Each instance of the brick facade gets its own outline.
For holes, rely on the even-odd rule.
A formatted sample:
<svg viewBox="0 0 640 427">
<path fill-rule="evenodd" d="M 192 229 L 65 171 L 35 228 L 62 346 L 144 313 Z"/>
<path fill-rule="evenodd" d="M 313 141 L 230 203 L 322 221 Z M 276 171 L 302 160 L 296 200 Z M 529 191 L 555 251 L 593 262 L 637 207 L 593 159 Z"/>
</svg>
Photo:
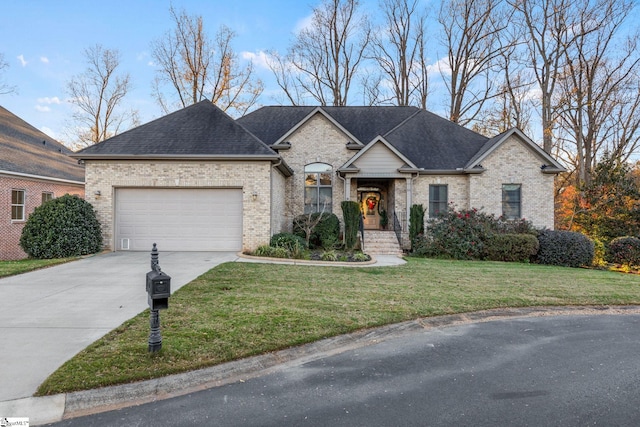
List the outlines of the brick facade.
<svg viewBox="0 0 640 427">
<path fill-rule="evenodd" d="M 114 204 L 115 188 L 241 188 L 243 192 L 243 250 L 252 250 L 270 240 L 272 223 L 269 213 L 271 204 L 271 174 L 279 174 L 268 161 L 158 161 L 154 160 L 140 161 L 85 160 L 87 200 L 96 208 L 98 218 L 101 223 L 105 248 L 113 250 L 114 246 L 115 208 Z"/>
<path fill-rule="evenodd" d="M 37 179 L 29 179 L 7 175 L 5 176 L 0 175 L 0 205 L 1 209 L 0 218 L 0 260 L 16 260 L 28 257 L 20 246 L 19 242 L 23 228 L 27 218 L 36 208 L 42 204 L 42 193 L 50 193 L 55 198 L 68 194 L 84 197 L 84 186 Z M 11 201 L 12 190 L 25 190 L 25 221 L 13 221 L 11 215 Z"/>
</svg>

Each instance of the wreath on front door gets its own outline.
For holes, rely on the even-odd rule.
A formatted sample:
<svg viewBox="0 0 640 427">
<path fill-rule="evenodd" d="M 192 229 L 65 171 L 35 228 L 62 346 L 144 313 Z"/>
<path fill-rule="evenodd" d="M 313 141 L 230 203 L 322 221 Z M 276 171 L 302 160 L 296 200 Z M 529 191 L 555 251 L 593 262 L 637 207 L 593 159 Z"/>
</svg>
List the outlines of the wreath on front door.
<svg viewBox="0 0 640 427">
<path fill-rule="evenodd" d="M 377 198 L 376 200 L 375 196 L 369 196 L 366 200 L 366 204 L 369 211 L 373 211 L 377 203 Z"/>
</svg>

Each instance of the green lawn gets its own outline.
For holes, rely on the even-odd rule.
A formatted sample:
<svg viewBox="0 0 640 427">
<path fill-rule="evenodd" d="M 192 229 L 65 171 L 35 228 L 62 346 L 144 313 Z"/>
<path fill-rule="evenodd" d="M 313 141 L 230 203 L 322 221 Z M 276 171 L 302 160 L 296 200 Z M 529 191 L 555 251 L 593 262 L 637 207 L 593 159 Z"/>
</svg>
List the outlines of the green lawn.
<svg viewBox="0 0 640 427">
<path fill-rule="evenodd" d="M 76 259 L 74 256 L 73 258 L 51 259 L 46 259 L 42 260 L 38 259 L 26 259 L 14 261 L 0 261 L 0 278 L 20 274 L 31 271 L 67 262 Z"/>
<path fill-rule="evenodd" d="M 169 309 L 161 312 L 163 350 L 155 354 L 148 354 L 149 316 L 147 311 L 132 319 L 83 351 L 63 366 L 41 385 L 38 394 L 45 395 L 142 380 L 205 367 L 236 359 L 281 349 L 361 329 L 424 317 L 506 307 L 569 305 L 613 305 L 640 304 L 640 276 L 595 270 L 562 268 L 530 264 L 454 261 L 410 258 L 404 267 L 351 268 L 240 263 L 229 263 L 218 266 L 179 290 L 170 298 Z"/>
</svg>

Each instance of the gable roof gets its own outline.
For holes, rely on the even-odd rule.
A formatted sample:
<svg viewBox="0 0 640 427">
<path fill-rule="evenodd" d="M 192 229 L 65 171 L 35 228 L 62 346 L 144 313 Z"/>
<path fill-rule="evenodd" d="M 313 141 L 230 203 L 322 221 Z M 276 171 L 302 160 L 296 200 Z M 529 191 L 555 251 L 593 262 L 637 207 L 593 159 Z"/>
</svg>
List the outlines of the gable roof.
<svg viewBox="0 0 640 427">
<path fill-rule="evenodd" d="M 57 141 L 37 129 L 0 105 L 0 173 L 43 179 L 47 179 L 78 184 L 84 184 L 84 167 L 78 164 L 76 160 L 68 156 L 73 152 Z"/>
<path fill-rule="evenodd" d="M 373 140 L 376 136 L 383 135 L 420 110 L 415 107 L 382 106 L 370 107 L 342 107 L 324 106 L 320 107 L 302 106 L 266 106 L 241 117 L 237 121 L 270 146 L 284 141 L 286 137 L 312 117 L 316 113 L 323 114 L 342 129 L 348 135 L 353 137 L 355 143 L 363 146 Z"/>
<path fill-rule="evenodd" d="M 73 156 L 81 159 L 136 158 L 217 158 L 221 159 L 240 158 L 255 158 L 277 160 L 279 155 L 246 129 L 208 100 L 204 100 L 108 139 L 78 152 Z"/>
<path fill-rule="evenodd" d="M 520 130 L 516 128 L 512 128 L 488 140 L 483 146 L 468 163 L 465 168 L 470 169 L 476 167 L 488 156 L 508 139 L 512 136 L 518 137 L 525 145 L 529 149 L 539 156 L 544 163 L 542 168 L 544 173 L 556 173 L 567 171 L 560 163 L 529 138 Z"/>
</svg>

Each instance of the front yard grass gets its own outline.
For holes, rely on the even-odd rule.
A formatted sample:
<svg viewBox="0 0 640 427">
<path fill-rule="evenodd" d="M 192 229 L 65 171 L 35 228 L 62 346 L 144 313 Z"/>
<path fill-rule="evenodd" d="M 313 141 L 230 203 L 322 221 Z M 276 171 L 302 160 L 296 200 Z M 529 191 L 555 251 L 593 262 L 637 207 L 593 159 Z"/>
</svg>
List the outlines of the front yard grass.
<svg viewBox="0 0 640 427">
<path fill-rule="evenodd" d="M 640 276 L 595 270 L 563 268 L 530 264 L 441 260 L 409 258 L 406 266 L 362 268 L 302 266 L 244 263 L 228 263 L 216 267 L 174 293 L 169 302 L 169 309 L 161 311 L 163 349 L 155 354 L 148 353 L 149 315 L 148 310 L 128 321 L 93 344 L 65 364 L 41 385 L 37 394 L 46 395 L 143 380 L 206 367 L 237 359 L 298 345 L 366 328 L 425 317 L 507 307 L 570 305 L 617 305 L 640 304 Z"/>
<path fill-rule="evenodd" d="M 71 258 L 45 259 L 26 259 L 14 261 L 0 261 L 0 278 L 20 274 L 31 271 L 71 261 L 78 258 L 73 257 Z"/>
</svg>

